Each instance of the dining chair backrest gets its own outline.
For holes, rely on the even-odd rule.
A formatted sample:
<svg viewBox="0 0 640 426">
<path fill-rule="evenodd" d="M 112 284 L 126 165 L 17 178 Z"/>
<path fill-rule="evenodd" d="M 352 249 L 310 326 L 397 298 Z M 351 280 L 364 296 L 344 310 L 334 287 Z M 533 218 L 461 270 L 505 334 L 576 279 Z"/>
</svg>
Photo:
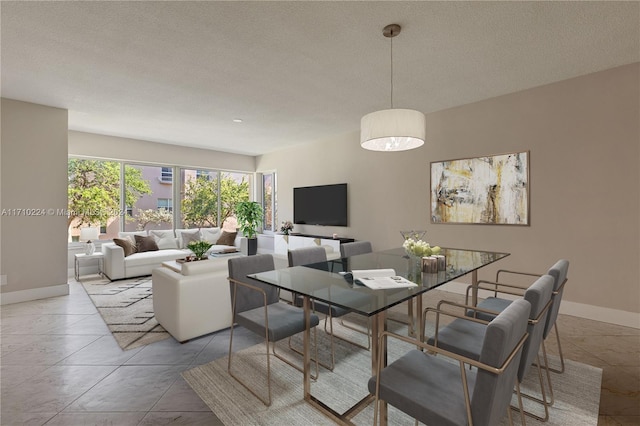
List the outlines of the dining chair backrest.
<svg viewBox="0 0 640 426">
<path fill-rule="evenodd" d="M 499 424 L 510 403 L 512 393 L 522 353 L 522 347 L 501 375 L 482 369 L 478 370 L 476 382 L 471 400 L 471 410 L 474 424 L 492 425 Z M 494 319 L 487 326 L 479 361 L 499 369 L 508 358 L 525 334 L 531 307 L 530 303 L 521 298 L 514 301 Z"/>
<path fill-rule="evenodd" d="M 569 264 L 568 260 L 562 259 L 558 261 L 549 269 L 548 274 L 554 278 L 554 292 L 557 292 L 560 287 L 564 282 L 567 277 Z M 559 293 L 553 296 L 553 303 L 549 311 L 548 317 L 543 336 L 545 340 L 554 325 L 558 315 L 564 287 L 559 292 Z"/>
<path fill-rule="evenodd" d="M 527 329 L 529 336 L 523 347 L 523 353 L 518 372 L 518 381 L 522 382 L 539 351 L 548 318 L 548 310 L 538 322 L 529 322 Z M 525 292 L 524 297 L 531 305 L 530 319 L 535 320 L 540 316 L 551 299 L 554 287 L 554 278 L 549 275 L 543 275 L 534 282 Z"/>
<path fill-rule="evenodd" d="M 356 242 L 344 243 L 340 245 L 341 257 L 343 258 L 363 254 L 369 253 L 373 252 L 371 242 L 367 241 L 354 241 Z"/>
<path fill-rule="evenodd" d="M 277 288 L 248 277 L 246 275 L 262 272 L 270 271 L 275 269 L 273 257 L 269 254 L 264 254 L 260 255 L 246 256 L 228 259 L 229 278 L 241 282 L 260 288 L 265 291 L 267 298 L 267 304 L 277 303 L 279 300 L 279 293 Z M 236 313 L 247 311 L 265 305 L 263 294 L 257 291 L 248 288 L 241 285 L 237 285 L 236 293 L 235 310 Z M 230 288 L 232 300 L 235 284 L 230 281 Z"/>
<path fill-rule="evenodd" d="M 323 263 L 327 263 L 327 255 L 326 251 L 323 247 L 319 247 L 305 247 L 288 251 L 288 263 L 290 267 L 304 265 Z M 326 267 L 322 269 L 326 269 Z"/>
</svg>

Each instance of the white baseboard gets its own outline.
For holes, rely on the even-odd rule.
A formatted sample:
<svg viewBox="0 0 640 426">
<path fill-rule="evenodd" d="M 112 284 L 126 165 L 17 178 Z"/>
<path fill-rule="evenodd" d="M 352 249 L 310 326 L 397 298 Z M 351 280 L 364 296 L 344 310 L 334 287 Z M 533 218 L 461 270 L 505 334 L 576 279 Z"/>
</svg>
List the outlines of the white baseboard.
<svg viewBox="0 0 640 426">
<path fill-rule="evenodd" d="M 587 319 L 640 329 L 640 314 L 631 312 L 573 302 L 563 299 L 560 308 L 560 313 Z M 469 284 L 452 281 L 438 288 L 442 290 L 460 294 L 465 294 Z M 479 294 L 480 298 L 488 296 L 490 292 L 485 292 L 481 291 Z"/>
<path fill-rule="evenodd" d="M 3 305 L 47 298 L 68 295 L 69 293 L 69 284 L 64 284 L 17 291 L 11 292 L 5 292 L 0 294 L 0 305 Z"/>
</svg>

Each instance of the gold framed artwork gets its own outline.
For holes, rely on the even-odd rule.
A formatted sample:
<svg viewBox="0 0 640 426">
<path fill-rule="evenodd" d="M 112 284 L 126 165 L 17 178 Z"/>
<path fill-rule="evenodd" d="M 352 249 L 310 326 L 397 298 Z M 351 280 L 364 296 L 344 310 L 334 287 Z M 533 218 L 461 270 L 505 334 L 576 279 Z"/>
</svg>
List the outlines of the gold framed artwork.
<svg viewBox="0 0 640 426">
<path fill-rule="evenodd" d="M 529 151 L 488 156 L 431 162 L 431 223 L 440 224 L 482 224 L 505 225 L 529 225 Z"/>
</svg>

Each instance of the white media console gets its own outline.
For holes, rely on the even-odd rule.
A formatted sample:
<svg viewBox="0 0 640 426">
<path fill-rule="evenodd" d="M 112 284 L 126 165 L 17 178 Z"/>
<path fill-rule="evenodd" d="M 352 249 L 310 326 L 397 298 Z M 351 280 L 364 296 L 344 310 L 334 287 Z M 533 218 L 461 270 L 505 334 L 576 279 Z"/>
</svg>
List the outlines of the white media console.
<svg viewBox="0 0 640 426">
<path fill-rule="evenodd" d="M 355 241 L 350 238 L 335 238 L 310 235 L 290 235 L 276 234 L 274 237 L 274 253 L 286 256 L 289 250 L 294 250 L 300 248 L 318 246 L 331 248 L 333 253 L 340 255 L 340 244 L 342 243 Z"/>
</svg>

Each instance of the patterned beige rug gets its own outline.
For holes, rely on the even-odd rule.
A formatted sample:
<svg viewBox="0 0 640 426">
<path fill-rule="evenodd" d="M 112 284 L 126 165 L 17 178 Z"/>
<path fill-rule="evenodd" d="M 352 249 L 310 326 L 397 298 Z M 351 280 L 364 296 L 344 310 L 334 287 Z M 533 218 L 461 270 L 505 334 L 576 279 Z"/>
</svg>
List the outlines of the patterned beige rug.
<svg viewBox="0 0 640 426">
<path fill-rule="evenodd" d="M 122 349 L 127 350 L 159 341 L 170 337 L 169 333 L 164 330 L 156 321 L 153 310 L 151 277 L 144 277 L 111 282 L 107 279 L 95 275 L 81 281 L 82 284 L 110 330 Z"/>
<path fill-rule="evenodd" d="M 272 405 L 268 408 L 227 374 L 227 356 L 206 364 L 181 373 L 187 382 L 225 425 L 329 425 L 335 424 L 303 400 L 302 374 L 279 360 L 272 358 Z M 548 425 L 552 426 L 579 425 L 597 425 L 602 369 L 575 362 L 567 361 L 565 374 L 552 376 L 556 401 L 550 412 L 550 422 L 542 423 L 527 417 L 527 425 Z M 336 344 L 336 366 L 333 372 L 321 368 L 319 380 L 312 383 L 312 395 L 318 397 L 336 411 L 342 412 L 369 393 L 366 386 L 370 373 L 370 353 L 338 340 Z M 246 380 L 254 383 L 266 397 L 265 362 L 264 345 L 256 345 L 238 352 L 234 359 L 234 371 Z M 389 425 L 414 425 L 414 420 L 389 406 Z M 352 419 L 356 425 L 371 425 L 373 421 L 373 403 Z M 536 395 L 537 382 L 531 381 L 537 377 L 533 367 L 522 390 Z M 389 362 L 408 349 L 401 344 L 389 345 Z M 318 331 L 320 350 L 326 354 L 328 342 L 325 333 Z M 514 424 L 520 424 L 520 417 L 514 413 Z M 532 411 L 542 414 L 542 408 L 530 407 Z M 286 343 L 279 347 L 282 353 L 287 352 Z M 290 357 L 295 362 L 300 363 L 301 359 L 295 355 Z M 509 424 L 505 416 L 503 425 Z M 349 332 L 341 327 L 339 331 Z"/>
</svg>

